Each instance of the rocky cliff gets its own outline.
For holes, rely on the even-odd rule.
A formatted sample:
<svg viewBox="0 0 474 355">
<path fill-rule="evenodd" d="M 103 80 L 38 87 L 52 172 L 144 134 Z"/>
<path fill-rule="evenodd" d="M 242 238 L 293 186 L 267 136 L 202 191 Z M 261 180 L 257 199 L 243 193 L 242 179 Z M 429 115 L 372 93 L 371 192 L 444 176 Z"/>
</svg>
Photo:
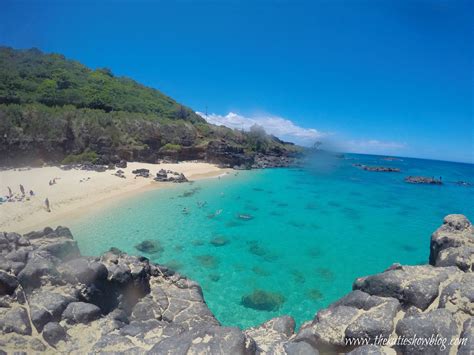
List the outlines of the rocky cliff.
<svg viewBox="0 0 474 355">
<path fill-rule="evenodd" d="M 204 160 L 229 166 L 255 167 L 288 165 L 289 160 L 300 152 L 301 148 L 266 134 L 262 128 L 257 126 L 245 132 L 211 124 L 191 109 L 153 88 L 145 86 L 129 78 L 117 77 L 107 68 L 91 69 L 60 54 L 46 54 L 37 49 L 19 50 L 0 46 L 0 166 L 39 165 L 45 163 L 80 163 L 85 162 L 101 164 L 115 163 L 121 160 L 155 163 L 158 159 L 181 160 Z"/>
<path fill-rule="evenodd" d="M 393 265 L 384 272 L 355 280 L 352 292 L 319 312 L 296 333 L 293 318 L 286 316 L 272 319 L 257 327 L 243 330 L 221 326 L 206 305 L 199 285 L 163 266 L 150 263 L 146 258 L 127 255 L 114 248 L 100 257 L 82 257 L 69 230 L 63 227 L 20 235 L 15 233 L 0 233 L 0 353 L 29 352 L 51 352 L 149 354 L 316 354 L 320 353 L 383 354 L 436 354 L 447 353 L 472 354 L 474 350 L 474 228 L 463 215 L 448 215 L 442 226 L 432 235 L 429 264 L 416 266 Z M 422 339 L 418 341 L 391 343 L 391 339 Z M 449 344 L 460 338 L 463 344 Z"/>
</svg>

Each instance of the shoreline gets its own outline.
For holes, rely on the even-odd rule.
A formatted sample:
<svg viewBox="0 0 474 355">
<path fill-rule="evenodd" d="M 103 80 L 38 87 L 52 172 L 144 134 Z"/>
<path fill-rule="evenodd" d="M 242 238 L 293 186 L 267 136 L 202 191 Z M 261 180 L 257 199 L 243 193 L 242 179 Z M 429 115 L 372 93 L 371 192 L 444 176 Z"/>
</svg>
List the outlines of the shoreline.
<svg viewBox="0 0 474 355">
<path fill-rule="evenodd" d="M 62 170 L 58 167 L 48 167 L 25 169 L 13 169 L 0 171 L 0 196 L 8 196 L 8 187 L 12 188 L 14 196 L 20 196 L 18 185 L 24 185 L 28 199 L 20 202 L 5 202 L 0 204 L 0 230 L 24 233 L 34 229 L 40 229 L 50 225 L 58 225 L 70 223 L 79 216 L 103 209 L 113 203 L 136 196 L 151 190 L 174 187 L 175 183 L 168 182 L 155 182 L 152 178 L 134 177 L 132 170 L 143 168 L 149 169 L 152 177 L 161 169 L 170 170 L 182 173 L 191 181 L 216 178 L 227 174 L 230 169 L 220 168 L 213 164 L 198 162 L 184 162 L 173 164 L 155 164 L 132 162 L 124 169 L 126 180 L 113 175 L 117 169 L 100 172 L 80 170 Z M 51 204 L 51 212 L 47 213 L 44 202 L 47 197 Z M 49 181 L 57 177 L 57 183 L 49 186 Z M 34 191 L 34 196 L 28 196 L 30 189 Z"/>
</svg>

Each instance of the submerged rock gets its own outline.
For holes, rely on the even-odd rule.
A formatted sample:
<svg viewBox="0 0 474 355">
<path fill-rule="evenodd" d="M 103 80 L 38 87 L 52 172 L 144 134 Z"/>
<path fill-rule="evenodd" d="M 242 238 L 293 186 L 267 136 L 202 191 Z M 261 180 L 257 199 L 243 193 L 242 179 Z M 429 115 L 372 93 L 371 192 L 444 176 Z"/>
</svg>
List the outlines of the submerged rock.
<svg viewBox="0 0 474 355">
<path fill-rule="evenodd" d="M 191 242 L 193 246 L 200 246 L 204 245 L 204 241 L 200 240 L 194 240 Z"/>
<path fill-rule="evenodd" d="M 164 249 L 158 241 L 154 240 L 145 240 L 140 243 L 136 245 L 135 246 L 136 249 L 142 252 L 149 254 L 159 253 L 163 251 Z"/>
<path fill-rule="evenodd" d="M 269 276 L 270 274 L 271 273 L 265 270 L 265 269 L 259 266 L 254 266 L 252 269 L 253 272 L 258 275 L 263 276 Z"/>
<path fill-rule="evenodd" d="M 321 291 L 317 289 L 312 289 L 308 291 L 307 290 L 307 294 L 310 299 L 317 301 L 321 300 L 324 297 Z"/>
<path fill-rule="evenodd" d="M 178 261 L 173 259 L 165 263 L 165 264 L 168 268 L 172 270 L 177 271 L 183 268 L 183 264 L 182 263 Z"/>
<path fill-rule="evenodd" d="M 226 245 L 230 243 L 230 241 L 228 238 L 221 236 L 220 236 L 213 238 L 210 242 L 213 246 L 218 247 L 220 247 Z"/>
<path fill-rule="evenodd" d="M 266 256 L 268 252 L 264 247 L 260 246 L 258 241 L 250 241 L 246 243 L 250 246 L 248 248 L 249 252 L 253 254 L 261 257 L 265 257 Z"/>
<path fill-rule="evenodd" d="M 257 289 L 250 294 L 242 297 L 241 303 L 244 307 L 251 308 L 258 310 L 267 311 L 275 311 L 279 309 L 285 301 L 284 296 L 280 294 L 275 292 L 271 292 Z"/>
<path fill-rule="evenodd" d="M 208 275 L 209 279 L 214 282 L 216 282 L 220 280 L 220 275 L 218 274 L 212 274 Z"/>
<path fill-rule="evenodd" d="M 300 283 L 304 283 L 306 279 L 304 273 L 298 270 L 291 270 L 290 272 L 292 275 L 295 281 L 295 282 Z"/>
<path fill-rule="evenodd" d="M 202 266 L 208 268 L 216 268 L 218 264 L 218 260 L 215 256 L 211 255 L 197 255 L 199 256 L 195 256 L 195 257 Z"/>
<path fill-rule="evenodd" d="M 316 269 L 316 271 L 317 275 L 322 279 L 326 281 L 330 281 L 334 279 L 334 275 L 332 271 L 329 269 L 324 267 L 320 267 Z"/>
</svg>

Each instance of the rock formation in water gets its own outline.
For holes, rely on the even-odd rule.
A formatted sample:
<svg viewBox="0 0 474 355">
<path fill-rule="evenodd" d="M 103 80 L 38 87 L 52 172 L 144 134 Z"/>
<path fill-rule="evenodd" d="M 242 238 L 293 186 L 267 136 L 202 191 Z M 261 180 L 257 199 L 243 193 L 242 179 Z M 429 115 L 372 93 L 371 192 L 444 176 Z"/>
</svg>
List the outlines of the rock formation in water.
<svg viewBox="0 0 474 355">
<path fill-rule="evenodd" d="M 358 167 L 359 168 L 366 171 L 377 172 L 400 172 L 400 170 L 399 168 L 380 166 L 371 166 L 360 164 L 353 164 L 354 167 Z"/>
<path fill-rule="evenodd" d="M 418 184 L 426 184 L 437 185 L 441 185 L 443 184 L 441 179 L 436 179 L 432 177 L 416 176 L 409 176 L 405 178 L 405 182 L 409 183 Z"/>
<path fill-rule="evenodd" d="M 382 273 L 356 279 L 352 292 L 319 312 L 296 333 L 294 320 L 287 316 L 271 319 L 259 326 L 243 330 L 221 326 L 206 305 L 199 285 L 164 266 L 151 263 L 146 258 L 127 255 L 114 248 L 99 257 L 82 257 L 69 230 L 63 227 L 20 235 L 16 233 L 0 233 L 0 353 L 27 352 L 68 352 L 85 353 L 108 352 L 128 354 L 312 354 L 341 352 L 355 354 L 434 354 L 450 353 L 471 354 L 474 349 L 474 228 L 463 215 L 449 215 L 431 238 L 429 264 L 414 266 L 393 265 Z M 462 344 L 450 344 L 452 339 L 460 339 Z M 414 344 L 409 339 L 422 339 Z M 399 338 L 399 344 L 389 343 Z"/>
</svg>

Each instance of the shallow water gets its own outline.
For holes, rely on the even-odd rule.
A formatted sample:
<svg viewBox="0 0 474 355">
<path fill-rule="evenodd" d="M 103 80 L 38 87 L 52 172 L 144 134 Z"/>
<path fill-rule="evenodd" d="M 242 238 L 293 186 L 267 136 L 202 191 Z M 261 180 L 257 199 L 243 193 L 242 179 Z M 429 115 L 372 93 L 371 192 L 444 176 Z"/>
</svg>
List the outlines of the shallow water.
<svg viewBox="0 0 474 355">
<path fill-rule="evenodd" d="M 349 155 L 345 158 L 326 163 L 323 169 L 315 164 L 302 169 L 277 169 L 237 172 L 218 180 L 206 180 L 190 184 L 177 185 L 170 189 L 153 191 L 127 200 L 99 214 L 82 216 L 71 227 L 84 255 L 98 255 L 114 246 L 134 255 L 139 253 L 134 246 L 147 239 L 159 241 L 161 251 L 154 254 L 142 254 L 159 263 L 166 264 L 200 283 L 210 308 L 223 325 L 249 327 L 281 314 L 291 314 L 299 324 L 312 318 L 317 310 L 326 306 L 349 291 L 355 278 L 382 271 L 395 262 L 410 264 L 427 263 L 430 235 L 441 223 L 444 216 L 450 213 L 462 213 L 474 220 L 474 187 L 457 186 L 454 181 L 462 180 L 474 183 L 474 165 L 412 159 L 389 162 L 375 156 Z M 280 304 L 271 311 L 248 308 L 242 304 L 242 297 L 259 290 L 275 293 Z M 442 176 L 445 184 L 441 186 L 413 185 L 402 181 L 408 175 Z M 353 163 L 401 167 L 401 173 L 368 172 L 353 167 Z"/>
</svg>

